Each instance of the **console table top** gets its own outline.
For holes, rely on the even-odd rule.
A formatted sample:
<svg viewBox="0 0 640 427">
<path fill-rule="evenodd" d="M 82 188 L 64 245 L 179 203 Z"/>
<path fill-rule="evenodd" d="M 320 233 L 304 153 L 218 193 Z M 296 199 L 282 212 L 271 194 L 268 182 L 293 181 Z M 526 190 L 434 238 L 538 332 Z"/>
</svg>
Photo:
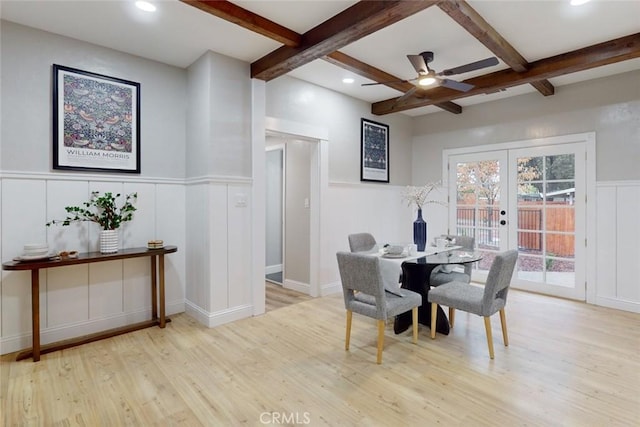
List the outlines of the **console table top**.
<svg viewBox="0 0 640 427">
<path fill-rule="evenodd" d="M 58 267 L 72 265 L 98 262 L 132 258 L 160 255 L 177 252 L 177 246 L 165 246 L 162 248 L 152 249 L 145 247 L 132 248 L 122 249 L 115 253 L 104 254 L 99 252 L 91 252 L 79 253 L 77 258 L 60 258 L 29 261 L 9 261 L 2 264 L 2 269 L 15 271 L 24 270 L 37 270 L 35 269 Z"/>
</svg>

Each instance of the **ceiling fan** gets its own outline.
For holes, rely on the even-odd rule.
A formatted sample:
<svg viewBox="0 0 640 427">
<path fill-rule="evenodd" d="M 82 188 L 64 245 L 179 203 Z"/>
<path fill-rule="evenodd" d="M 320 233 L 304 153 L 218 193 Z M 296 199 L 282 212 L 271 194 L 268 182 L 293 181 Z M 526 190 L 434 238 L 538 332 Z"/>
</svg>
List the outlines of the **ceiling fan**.
<svg viewBox="0 0 640 427">
<path fill-rule="evenodd" d="M 414 94 L 419 89 L 426 89 L 432 86 L 436 83 L 440 86 L 464 92 L 468 91 L 475 87 L 474 85 L 442 77 L 460 74 L 496 65 L 498 64 L 498 60 L 495 56 L 456 67 L 444 70 L 437 73 L 427 65 L 434 60 L 434 54 L 430 50 L 416 55 L 406 55 L 418 74 L 416 78 L 408 80 L 400 80 L 389 82 L 363 83 L 362 86 L 367 86 L 391 83 L 396 83 L 417 82 L 418 86 L 412 88 L 395 101 L 400 102 Z"/>
</svg>

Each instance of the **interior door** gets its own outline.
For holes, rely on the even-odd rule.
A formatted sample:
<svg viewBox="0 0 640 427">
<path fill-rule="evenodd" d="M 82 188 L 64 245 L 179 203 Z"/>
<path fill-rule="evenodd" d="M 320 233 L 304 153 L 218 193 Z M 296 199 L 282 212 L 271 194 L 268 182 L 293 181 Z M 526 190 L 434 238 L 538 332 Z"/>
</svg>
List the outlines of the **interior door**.
<svg viewBox="0 0 640 427">
<path fill-rule="evenodd" d="M 481 152 L 449 156 L 449 182 L 456 185 L 449 185 L 449 233 L 475 236 L 477 248 L 484 256 L 474 269 L 473 280 L 483 281 L 496 253 L 510 249 L 517 249 L 519 253 L 517 271 L 512 282 L 512 287 L 580 300 L 585 300 L 586 254 L 585 246 L 586 234 L 586 184 L 586 147 L 584 143 L 562 144 Z"/>
</svg>

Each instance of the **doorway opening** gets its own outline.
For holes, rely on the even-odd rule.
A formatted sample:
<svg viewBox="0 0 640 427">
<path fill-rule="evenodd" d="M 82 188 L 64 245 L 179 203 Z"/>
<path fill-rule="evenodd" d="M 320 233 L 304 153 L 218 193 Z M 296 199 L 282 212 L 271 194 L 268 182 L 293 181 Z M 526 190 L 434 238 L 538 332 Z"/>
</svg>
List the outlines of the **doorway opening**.
<svg viewBox="0 0 640 427">
<path fill-rule="evenodd" d="M 266 132 L 266 158 L 265 243 L 265 280 L 289 290 L 300 292 L 306 295 L 314 295 L 313 267 L 312 233 L 315 217 L 313 210 L 318 208 L 318 191 L 314 191 L 313 184 L 318 182 L 316 177 L 318 173 L 317 156 L 319 141 L 311 138 L 275 132 Z"/>
<path fill-rule="evenodd" d="M 285 144 L 277 144 L 266 147 L 265 184 L 266 191 L 265 212 L 266 216 L 265 231 L 265 279 L 271 283 L 282 286 L 284 279 L 284 256 L 285 194 Z"/>
</svg>

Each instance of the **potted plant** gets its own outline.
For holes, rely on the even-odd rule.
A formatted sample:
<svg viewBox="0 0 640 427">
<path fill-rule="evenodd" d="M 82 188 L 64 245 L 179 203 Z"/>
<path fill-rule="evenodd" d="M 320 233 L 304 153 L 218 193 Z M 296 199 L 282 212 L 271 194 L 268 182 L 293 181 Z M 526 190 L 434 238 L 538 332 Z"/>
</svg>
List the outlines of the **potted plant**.
<svg viewBox="0 0 640 427">
<path fill-rule="evenodd" d="M 125 196 L 124 202 L 119 208 L 116 204 L 116 199 L 120 197 L 120 193 L 114 195 L 110 192 L 106 192 L 102 196 L 98 191 L 93 191 L 88 202 L 83 202 L 81 206 L 67 206 L 65 209 L 68 215 L 64 220 L 52 220 L 45 225 L 49 226 L 55 224 L 67 226 L 73 222 L 86 221 L 93 222 L 99 224 L 102 229 L 100 237 L 100 252 L 105 253 L 112 253 L 118 251 L 118 240 L 117 229 L 125 222 L 132 220 L 134 211 L 136 211 L 134 204 L 137 199 L 137 193 L 132 193 Z"/>
</svg>

